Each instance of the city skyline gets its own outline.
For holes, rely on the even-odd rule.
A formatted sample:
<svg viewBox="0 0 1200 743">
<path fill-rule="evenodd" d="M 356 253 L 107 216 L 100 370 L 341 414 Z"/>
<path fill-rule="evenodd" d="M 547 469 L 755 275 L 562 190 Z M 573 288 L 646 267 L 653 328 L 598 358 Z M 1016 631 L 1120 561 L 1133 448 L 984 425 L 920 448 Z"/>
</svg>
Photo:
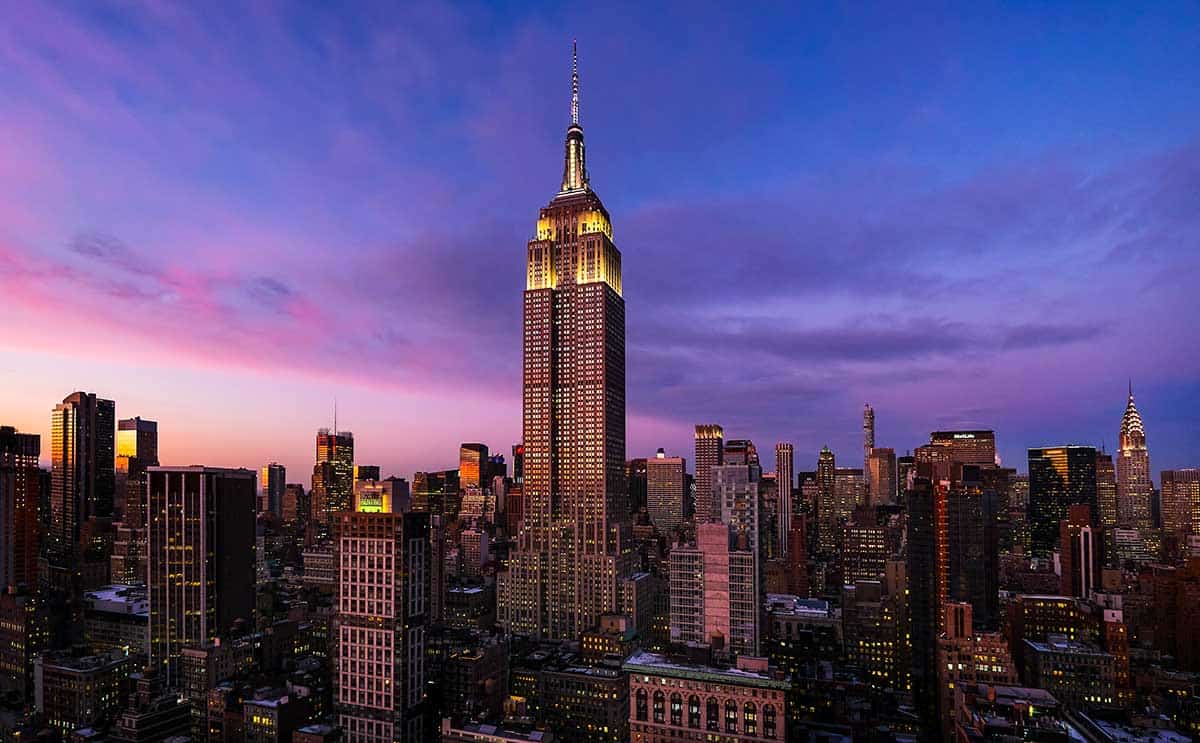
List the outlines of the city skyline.
<svg viewBox="0 0 1200 743">
<path fill-rule="evenodd" d="M 302 10 L 289 26 L 267 12 L 238 19 L 239 34 L 220 33 L 233 12 L 109 15 L 30 6 L 2 36 L 4 107 L 0 258 L 14 329 L 1 340 L 0 401 L 12 426 L 49 438 L 49 406 L 76 388 L 118 400 L 118 414 L 161 421 L 164 463 L 256 467 L 273 460 L 304 473 L 314 429 L 330 425 L 334 397 L 366 460 L 397 474 L 453 466 L 457 443 L 475 439 L 502 451 L 520 438 L 518 254 L 530 228 L 520 215 L 542 197 L 540 173 L 554 173 L 566 106 L 547 93 L 563 86 L 557 60 L 577 27 L 591 95 L 593 178 L 621 186 L 608 196 L 629 275 L 629 456 L 687 455 L 696 421 L 718 420 L 732 437 L 795 444 L 798 470 L 811 469 L 826 443 L 845 461 L 862 444 L 858 413 L 866 400 L 878 409 L 878 445 L 904 453 L 938 429 L 993 428 L 1005 463 L 1021 468 L 1027 448 L 1069 443 L 1117 449 L 1115 417 L 1130 377 L 1149 430 L 1153 472 L 1187 466 L 1199 442 L 1195 344 L 1180 343 L 1198 304 L 1185 279 L 1200 270 L 1192 243 L 1198 217 L 1186 206 L 1200 167 L 1194 81 L 1182 76 L 1188 45 L 1146 41 L 1181 38 L 1196 9 L 1166 7 L 1126 24 L 1122 7 L 1031 10 L 961 18 L 804 16 L 761 29 L 762 16 L 724 16 L 724 31 L 691 30 L 688 42 L 662 40 L 686 9 L 669 7 L 659 18 L 607 18 L 604 36 L 589 36 L 591 12 L 430 8 L 400 18 L 381 11 L 351 19 Z M 1076 17 L 1101 18 L 1081 46 Z M 184 35 L 186 46 L 165 47 L 156 30 Z M 460 227 L 448 227 L 464 203 L 479 203 Z M 830 43 L 829 32 L 863 39 L 848 49 Z M 262 70 L 250 39 L 258 39 L 274 66 Z M 107 188 L 112 172 L 126 173 L 128 190 Z M 323 114 L 283 129 L 314 104 Z M 398 437 L 396 417 L 420 423 Z M 1124 312 L 1116 296 L 1133 298 L 1138 312 Z M 728 348 L 728 359 L 704 357 L 710 347 Z M 1155 75 L 1122 76 L 1132 63 Z M 270 89 L 277 78 L 312 81 Z M 760 204 L 779 218 L 753 218 Z M 753 39 L 756 54 L 734 54 Z M 546 98 L 533 112 L 519 102 Z M 1068 48 L 1073 64 L 1053 63 Z"/>
<path fill-rule="evenodd" d="M 8 302 L 0 357 L 0 699 L 0 739 L 50 743 L 600 743 L 1041 740 L 1193 740 L 1200 736 L 1200 474 L 1195 334 L 1200 130 L 1156 129 L 1196 103 L 1158 110 L 1192 39 L 1177 32 L 1200 8 L 1142 16 L 1091 6 L 971 12 L 655 8 L 655 15 L 523 5 L 225 5 L 218 0 L 201 11 L 167 5 L 21 7 L 0 34 L 0 285 Z M 1154 116 L 1128 121 L 1123 91 Z M 577 26 L 597 31 L 567 45 L 555 40 Z M 541 126 L 554 119 L 561 138 L 544 143 Z M 522 251 L 512 216 L 527 214 Z"/>
</svg>

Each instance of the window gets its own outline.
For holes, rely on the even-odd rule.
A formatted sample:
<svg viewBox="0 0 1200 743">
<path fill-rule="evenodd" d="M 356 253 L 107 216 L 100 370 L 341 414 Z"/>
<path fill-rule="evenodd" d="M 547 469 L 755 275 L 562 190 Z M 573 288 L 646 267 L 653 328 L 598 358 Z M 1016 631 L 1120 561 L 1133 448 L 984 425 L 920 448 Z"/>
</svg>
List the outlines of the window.
<svg viewBox="0 0 1200 743">
<path fill-rule="evenodd" d="M 744 732 L 748 735 L 757 735 L 757 712 L 756 705 L 748 701 L 744 706 Z"/>
<path fill-rule="evenodd" d="M 664 694 L 660 691 L 655 691 L 653 699 L 653 721 L 657 723 L 661 723 L 665 721 L 665 699 Z"/>
<path fill-rule="evenodd" d="M 725 704 L 725 714 L 726 732 L 737 732 L 738 728 L 738 710 L 736 702 L 732 700 L 727 700 Z"/>
<path fill-rule="evenodd" d="M 700 728 L 700 701 L 698 696 L 693 695 L 689 698 L 688 707 L 688 726 L 692 728 Z"/>
<path fill-rule="evenodd" d="M 710 698 L 706 704 L 707 729 L 711 731 L 719 731 L 719 726 L 720 709 L 718 701 L 714 698 Z"/>
<path fill-rule="evenodd" d="M 671 695 L 671 708 L 670 710 L 671 724 L 677 726 L 682 725 L 682 697 L 678 692 Z"/>
<path fill-rule="evenodd" d="M 776 737 L 776 712 L 774 706 L 770 704 L 766 704 L 763 709 L 764 721 L 764 733 L 765 737 L 772 738 Z"/>
<path fill-rule="evenodd" d="M 646 691 L 643 687 L 636 692 L 636 719 L 640 721 L 645 721 L 648 717 L 648 696 Z"/>
</svg>

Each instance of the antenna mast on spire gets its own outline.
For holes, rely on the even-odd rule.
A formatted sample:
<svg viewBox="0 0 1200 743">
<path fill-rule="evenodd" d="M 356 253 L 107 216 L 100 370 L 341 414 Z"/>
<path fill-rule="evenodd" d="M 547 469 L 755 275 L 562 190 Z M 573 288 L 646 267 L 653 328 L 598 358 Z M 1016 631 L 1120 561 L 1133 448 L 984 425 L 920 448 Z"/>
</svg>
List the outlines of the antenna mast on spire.
<svg viewBox="0 0 1200 743">
<path fill-rule="evenodd" d="M 572 83 L 571 122 L 574 126 L 579 124 L 579 83 L 577 57 L 577 40 L 573 40 L 573 60 Z"/>
</svg>

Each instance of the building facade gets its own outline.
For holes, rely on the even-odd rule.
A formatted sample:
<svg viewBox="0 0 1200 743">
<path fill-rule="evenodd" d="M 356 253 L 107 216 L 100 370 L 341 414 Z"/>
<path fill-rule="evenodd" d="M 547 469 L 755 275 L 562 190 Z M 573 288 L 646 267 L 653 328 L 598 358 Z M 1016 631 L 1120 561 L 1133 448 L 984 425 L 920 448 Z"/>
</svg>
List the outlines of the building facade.
<svg viewBox="0 0 1200 743">
<path fill-rule="evenodd" d="M 625 443 L 625 304 L 622 295 L 621 255 L 612 240 L 612 224 L 608 213 L 589 181 L 584 152 L 584 135 L 578 119 L 578 69 L 573 73 L 572 118 L 566 134 L 563 178 L 559 192 L 539 213 L 534 236 L 527 244 L 527 278 L 524 296 L 523 371 L 524 520 L 499 588 L 500 620 L 509 631 L 549 638 L 574 639 L 595 625 L 600 615 L 618 609 L 619 587 L 633 569 L 628 497 L 624 485 Z"/>
<path fill-rule="evenodd" d="M 1083 446 L 1059 446 L 1028 449 L 1029 487 L 1028 516 L 1031 550 L 1035 555 L 1048 556 L 1059 543 L 1059 523 L 1068 516 L 1068 507 L 1073 504 L 1087 504 L 1093 514 L 1097 514 L 1096 449 Z"/>
<path fill-rule="evenodd" d="M 646 499 L 647 511 L 653 524 L 657 527 L 660 533 L 669 537 L 675 533 L 683 523 L 684 517 L 686 490 L 686 460 L 681 457 L 667 457 L 662 449 L 659 449 L 655 457 L 645 460 L 646 474 Z"/>
<path fill-rule="evenodd" d="M 695 521 L 699 524 L 713 519 L 711 467 L 724 464 L 724 433 L 722 427 L 716 424 L 697 424 L 695 428 L 694 436 L 695 442 L 695 480 L 696 490 Z"/>
<path fill-rule="evenodd" d="M 253 627 L 255 606 L 255 473 L 251 471 L 192 466 L 186 467 L 151 467 L 148 471 L 148 542 L 149 664 L 170 688 L 180 688 L 179 657 L 184 646 L 201 645 L 227 635 L 239 621 Z"/>
<path fill-rule="evenodd" d="M 628 713 L 630 740 L 636 743 L 673 743 L 679 740 L 705 740 L 729 743 L 761 743 L 784 740 L 787 732 L 786 696 L 790 686 L 787 681 L 772 674 L 764 659 L 744 659 L 734 668 L 723 668 L 678 661 L 648 652 L 634 654 L 623 666 L 629 680 L 629 700 Z"/>
<path fill-rule="evenodd" d="M 111 516 L 115 490 L 115 402 L 97 397 L 94 393 L 74 392 L 53 410 L 51 424 L 52 447 L 51 506 L 51 521 L 48 547 L 53 558 L 60 564 L 75 565 L 82 551 L 81 538 L 85 535 L 84 524 L 92 518 Z"/>
<path fill-rule="evenodd" d="M 417 512 L 398 513 L 378 512 L 341 512 L 336 519 L 336 564 L 337 582 L 335 626 L 333 632 L 336 639 L 335 683 L 335 708 L 339 724 L 349 739 L 361 743 L 390 743 L 399 740 L 421 743 L 429 724 L 425 684 L 426 633 L 430 611 L 430 575 L 429 514 Z"/>
</svg>

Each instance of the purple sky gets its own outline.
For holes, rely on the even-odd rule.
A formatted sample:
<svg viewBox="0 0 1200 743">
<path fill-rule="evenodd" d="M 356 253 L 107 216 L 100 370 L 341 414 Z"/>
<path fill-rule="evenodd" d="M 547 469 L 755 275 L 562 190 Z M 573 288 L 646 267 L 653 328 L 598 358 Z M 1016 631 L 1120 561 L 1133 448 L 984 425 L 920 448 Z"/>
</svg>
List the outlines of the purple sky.
<svg viewBox="0 0 1200 743">
<path fill-rule="evenodd" d="M 1064 443 L 1115 445 L 1127 379 L 1133 379 L 1156 470 L 1200 464 L 1200 38 L 1195 4 L 1015 6 L 874 7 L 852 4 L 805 12 L 684 3 L 647 13 L 642 5 L 508 4 L 394 6 L 117 4 L 28 2 L 8 6 L 0 32 L 0 289 L 6 316 L 0 339 L 0 422 L 48 435 L 50 409 L 75 388 L 117 399 L 118 415 L 158 419 L 163 462 L 253 466 L 278 458 L 294 481 L 308 482 L 315 428 L 330 424 L 336 396 L 341 427 L 355 431 L 360 459 L 398 474 L 455 465 L 458 441 L 481 440 L 502 451 L 519 438 L 520 311 L 524 250 L 538 210 L 557 190 L 568 105 L 570 39 L 578 36 L 591 182 L 609 206 L 624 264 L 628 315 L 629 457 L 662 447 L 691 458 L 691 425 L 712 421 L 768 450 L 780 439 L 796 444 L 798 469 L 811 469 L 823 443 L 851 464 L 859 462 L 862 402 L 876 406 L 880 444 L 907 451 L 938 427 L 995 427 L 1005 463 L 1024 469 L 1024 447 Z"/>
</svg>

